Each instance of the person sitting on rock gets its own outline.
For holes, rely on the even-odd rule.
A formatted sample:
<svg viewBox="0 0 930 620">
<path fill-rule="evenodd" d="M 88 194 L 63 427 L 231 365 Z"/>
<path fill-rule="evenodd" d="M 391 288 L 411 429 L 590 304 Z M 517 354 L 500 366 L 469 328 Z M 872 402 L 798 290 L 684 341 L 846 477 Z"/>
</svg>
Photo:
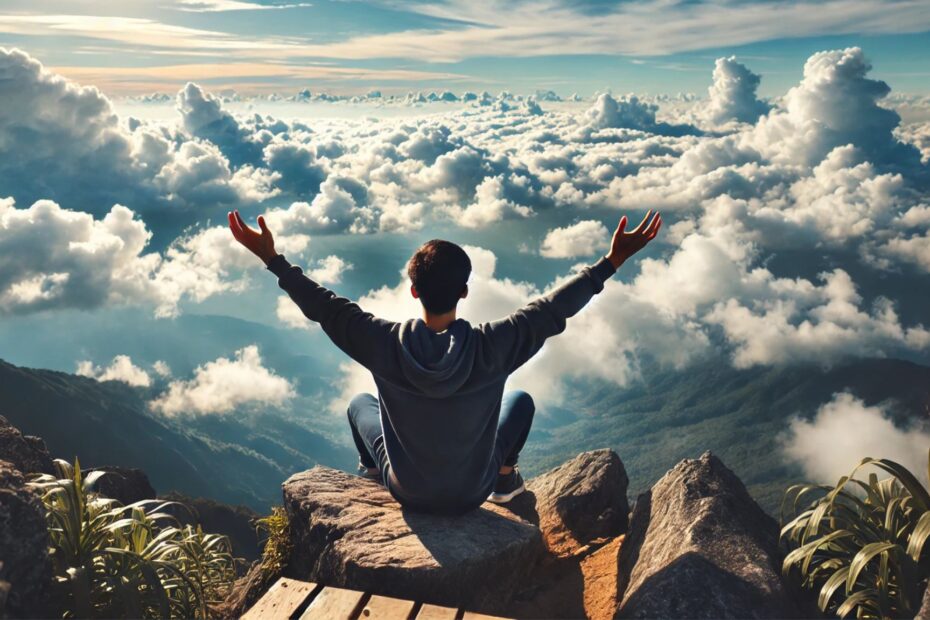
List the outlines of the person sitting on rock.
<svg viewBox="0 0 930 620">
<path fill-rule="evenodd" d="M 412 296 L 422 302 L 423 316 L 398 323 L 376 317 L 305 276 L 302 271 L 276 252 L 273 237 L 262 216 L 258 218 L 259 232 L 247 226 L 237 211 L 228 214 L 230 230 L 240 243 L 260 258 L 278 279 L 278 283 L 310 320 L 315 321 L 339 348 L 372 373 L 379 395 L 359 394 L 348 405 L 348 420 L 364 473 L 380 479 L 395 499 L 405 507 L 426 512 L 460 514 L 480 506 L 486 500 L 504 504 L 526 489 L 516 462 L 530 430 L 535 408 L 531 396 L 523 391 L 504 392 L 506 378 L 539 351 L 547 339 L 564 331 L 567 319 L 579 312 L 626 260 L 645 246 L 660 231 L 661 216 L 650 211 L 635 230 L 626 232 L 627 216 L 621 217 L 608 253 L 592 266 L 586 267 L 549 294 L 536 299 L 506 318 L 474 326 L 456 315 L 457 302 L 467 296 L 471 262 L 462 247 L 445 240 L 430 240 L 416 251 L 408 265 Z"/>
</svg>

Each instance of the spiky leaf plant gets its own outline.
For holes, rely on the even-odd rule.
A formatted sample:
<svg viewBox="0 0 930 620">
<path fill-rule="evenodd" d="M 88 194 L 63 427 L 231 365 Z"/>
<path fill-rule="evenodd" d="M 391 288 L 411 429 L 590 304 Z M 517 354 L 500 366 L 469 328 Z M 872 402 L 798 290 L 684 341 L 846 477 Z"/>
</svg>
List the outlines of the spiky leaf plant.
<svg viewBox="0 0 930 620">
<path fill-rule="evenodd" d="M 847 476 L 842 477 L 836 485 L 794 485 L 787 490 L 782 505 L 782 541 L 789 550 L 783 562 L 783 573 L 806 589 L 816 593 L 818 606 L 822 612 L 844 617 L 869 618 L 912 618 L 918 607 L 930 573 L 930 551 L 926 543 L 930 535 L 930 493 L 910 471 L 891 460 L 866 458 Z M 880 480 L 873 471 L 865 482 L 854 476 L 864 467 L 877 468 L 891 476 Z"/>
<path fill-rule="evenodd" d="M 124 506 L 116 501 L 94 493 L 94 483 L 107 472 L 93 472 L 85 478 L 76 459 L 73 466 L 64 461 L 55 460 L 57 475 L 41 475 L 30 483 L 40 491 L 46 508 L 56 586 L 56 602 L 63 617 L 206 618 L 232 585 L 237 572 L 226 536 L 204 534 L 199 527 L 179 526 L 175 518 L 163 510 L 174 502 L 147 500 Z"/>
</svg>

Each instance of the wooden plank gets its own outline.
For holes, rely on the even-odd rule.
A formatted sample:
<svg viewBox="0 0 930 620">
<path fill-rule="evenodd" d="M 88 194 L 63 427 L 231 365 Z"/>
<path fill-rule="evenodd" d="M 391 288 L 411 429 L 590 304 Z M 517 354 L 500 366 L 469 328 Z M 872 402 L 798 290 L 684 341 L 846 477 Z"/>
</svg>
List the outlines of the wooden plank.
<svg viewBox="0 0 930 620">
<path fill-rule="evenodd" d="M 462 620 L 506 620 L 506 619 L 496 616 L 487 615 L 474 612 L 465 611 L 462 617 Z"/>
<path fill-rule="evenodd" d="M 316 596 L 310 605 L 299 619 L 302 620 L 354 620 L 357 612 L 363 604 L 366 594 L 362 592 L 332 587 L 324 587 Z"/>
<path fill-rule="evenodd" d="M 368 618 L 375 620 L 408 620 L 410 617 L 415 607 L 415 602 L 389 597 L 377 595 L 372 595 L 361 611 L 359 619 L 364 620 Z"/>
<path fill-rule="evenodd" d="M 458 613 L 456 609 L 449 608 L 428 604 L 423 604 L 416 617 L 416 620 L 455 620 Z"/>
<path fill-rule="evenodd" d="M 312 595 L 317 588 L 316 584 L 285 578 L 281 578 L 264 594 L 256 604 L 243 615 L 243 620 L 263 620 L 267 619 L 280 620 L 288 620 Z"/>
</svg>

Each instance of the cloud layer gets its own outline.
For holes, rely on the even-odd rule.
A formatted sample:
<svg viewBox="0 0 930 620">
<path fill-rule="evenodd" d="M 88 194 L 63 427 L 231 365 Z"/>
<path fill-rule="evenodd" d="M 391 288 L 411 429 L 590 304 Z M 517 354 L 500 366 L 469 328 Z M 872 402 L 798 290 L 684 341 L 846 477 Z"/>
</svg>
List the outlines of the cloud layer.
<svg viewBox="0 0 930 620">
<path fill-rule="evenodd" d="M 866 406 L 863 401 L 846 392 L 835 394 L 833 400 L 821 406 L 812 420 L 794 419 L 784 440 L 784 450 L 787 457 L 800 463 L 812 481 L 827 484 L 834 484 L 843 476 L 847 476 L 864 457 L 891 459 L 906 467 L 926 484 L 927 460 L 927 449 L 930 444 L 930 434 L 925 429 L 896 427 L 881 406 Z M 878 472 L 882 478 L 885 472 Z"/>
<path fill-rule="evenodd" d="M 358 286 L 338 243 L 312 258 L 313 239 L 369 234 L 373 245 L 392 235 L 460 235 L 481 241 L 469 249 L 477 268 L 464 310 L 472 321 L 496 319 L 560 282 L 546 260 L 536 276 L 507 277 L 512 267 L 496 262 L 514 244 L 547 258 L 594 260 L 622 212 L 661 208 L 669 224 L 649 257 L 624 265 L 622 274 L 515 380 L 557 398 L 561 377 L 595 377 L 623 385 L 636 379 L 643 355 L 679 369 L 710 351 L 722 351 L 738 367 L 806 362 L 835 363 L 849 357 L 905 355 L 925 359 L 930 349 L 930 331 L 914 308 L 930 271 L 930 183 L 922 149 L 923 126 L 902 126 L 886 83 L 868 77 L 871 67 L 862 49 L 853 48 L 816 53 L 805 62 L 802 79 L 782 97 L 762 103 L 755 94 L 760 78 L 738 58 L 717 59 L 707 99 L 600 95 L 592 102 L 559 102 L 557 95 L 467 94 L 451 109 L 379 118 L 309 118 L 286 121 L 258 111 L 234 115 L 222 98 L 190 83 L 169 102 L 176 115 L 166 122 L 119 119 L 103 94 L 57 77 L 21 51 L 0 52 L 1 91 L 11 102 L 0 115 L 0 141 L 10 156 L 0 166 L 0 224 L 0 313 L 11 314 L 133 303 L 168 317 L 224 293 L 244 291 L 256 263 L 214 219 L 232 206 L 251 217 L 264 212 L 283 252 L 307 265 L 309 275 L 330 286 Z M 417 315 L 403 276 L 379 288 L 366 281 L 362 305 L 391 319 Z M 281 299 L 273 313 L 288 327 L 310 325 Z M 442 101 L 450 98 L 440 91 L 409 98 Z M 503 230 L 520 230 L 520 239 L 500 237 Z M 921 103 L 907 99 L 909 115 Z"/>
<path fill-rule="evenodd" d="M 280 408 L 297 395 L 291 382 L 264 366 L 257 345 L 250 345 L 235 352 L 235 357 L 231 359 L 222 357 L 197 367 L 192 379 L 171 381 L 166 391 L 149 403 L 153 410 L 170 417 L 225 414 L 240 408 Z"/>
</svg>

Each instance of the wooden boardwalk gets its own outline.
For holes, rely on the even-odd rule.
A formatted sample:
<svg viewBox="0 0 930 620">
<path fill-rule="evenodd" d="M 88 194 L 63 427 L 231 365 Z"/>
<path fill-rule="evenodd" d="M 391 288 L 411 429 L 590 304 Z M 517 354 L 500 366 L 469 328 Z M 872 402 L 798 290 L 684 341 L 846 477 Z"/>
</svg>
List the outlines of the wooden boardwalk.
<svg viewBox="0 0 930 620">
<path fill-rule="evenodd" d="M 254 606 L 244 614 L 243 620 L 383 620 L 503 620 L 493 616 L 355 591 L 341 588 L 330 587 L 281 577 Z"/>
</svg>

